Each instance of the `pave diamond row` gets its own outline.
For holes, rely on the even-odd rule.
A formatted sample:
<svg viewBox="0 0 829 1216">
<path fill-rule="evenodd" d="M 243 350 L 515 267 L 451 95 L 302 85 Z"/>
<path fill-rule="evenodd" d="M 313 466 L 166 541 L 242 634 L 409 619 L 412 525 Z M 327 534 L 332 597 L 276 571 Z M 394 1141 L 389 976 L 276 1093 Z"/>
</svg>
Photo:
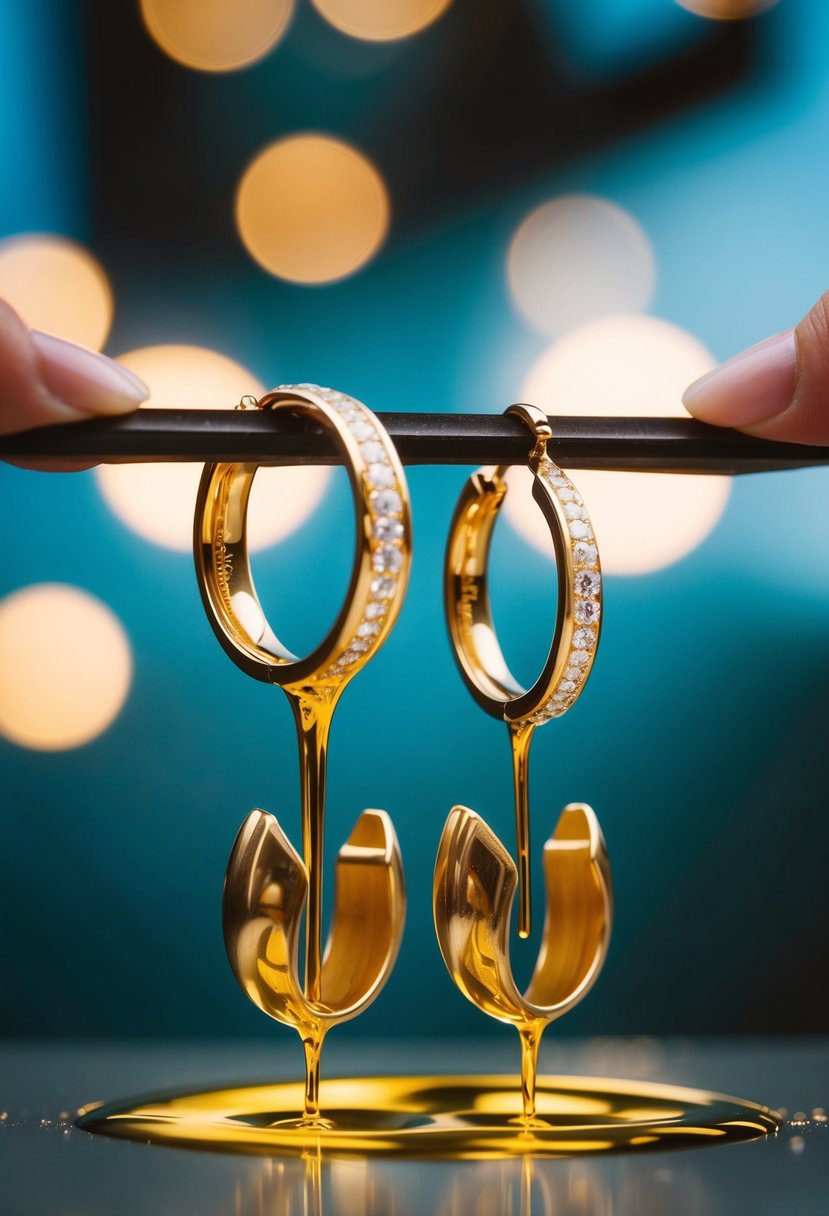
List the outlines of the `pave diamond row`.
<svg viewBox="0 0 829 1216">
<path fill-rule="evenodd" d="M 368 487 L 368 504 L 373 573 L 369 596 L 354 634 L 339 657 L 323 674 L 332 676 L 347 674 L 356 664 L 365 660 L 376 646 L 392 602 L 397 593 L 405 562 L 403 543 L 405 532 L 403 520 L 404 494 L 391 459 L 388 439 L 379 431 L 377 419 L 365 406 L 342 393 L 311 384 L 285 386 L 294 390 L 309 390 L 332 406 L 358 446 L 365 465 L 364 477 Z"/>
<path fill-rule="evenodd" d="M 598 638 L 602 598 L 602 579 L 597 546 L 590 519 L 581 497 L 573 484 L 553 462 L 541 460 L 537 470 L 539 480 L 563 508 L 575 571 L 574 584 L 574 616 L 576 622 L 563 676 L 528 721 L 541 724 L 564 714 L 583 690 L 593 662 Z"/>
</svg>

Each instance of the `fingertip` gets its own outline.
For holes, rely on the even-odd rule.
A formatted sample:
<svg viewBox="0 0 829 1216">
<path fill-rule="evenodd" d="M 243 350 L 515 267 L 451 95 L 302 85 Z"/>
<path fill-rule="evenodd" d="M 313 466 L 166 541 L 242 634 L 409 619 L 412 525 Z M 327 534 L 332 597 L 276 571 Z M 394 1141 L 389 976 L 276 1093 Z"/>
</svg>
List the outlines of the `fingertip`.
<svg viewBox="0 0 829 1216">
<path fill-rule="evenodd" d="M 30 338 L 36 353 L 42 380 L 53 397 L 78 414 L 108 415 L 131 411 L 149 396 L 149 389 L 143 381 L 128 369 L 108 357 L 55 336 L 38 331 L 31 331 Z"/>
<path fill-rule="evenodd" d="M 797 350 L 794 331 L 790 330 L 767 339 L 743 351 L 698 379 L 686 389 L 682 399 L 686 409 L 698 419 L 711 424 L 739 428 L 752 427 L 785 412 L 792 402 L 796 381 Z"/>
</svg>

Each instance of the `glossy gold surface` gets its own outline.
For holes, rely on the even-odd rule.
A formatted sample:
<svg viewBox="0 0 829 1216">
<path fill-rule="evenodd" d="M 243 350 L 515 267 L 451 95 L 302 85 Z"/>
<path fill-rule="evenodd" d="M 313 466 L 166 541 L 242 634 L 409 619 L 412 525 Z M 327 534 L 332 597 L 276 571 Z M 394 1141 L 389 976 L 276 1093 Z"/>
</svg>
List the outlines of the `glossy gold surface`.
<svg viewBox="0 0 829 1216">
<path fill-rule="evenodd" d="M 269 1016 L 298 1030 L 306 1053 L 305 1120 L 319 1121 L 319 1057 L 325 1035 L 333 1025 L 354 1018 L 372 1002 L 390 975 L 399 949 L 405 918 L 405 890 L 400 852 L 395 831 L 385 811 L 367 810 L 360 816 L 347 843 L 340 850 L 336 860 L 334 905 L 330 934 L 322 962 L 319 996 L 307 995 L 298 966 L 299 925 L 308 889 L 307 870 L 274 817 L 256 809 L 249 815 L 236 840 L 227 869 L 223 903 L 223 927 L 227 952 L 236 980 L 253 1002 Z"/>
<path fill-rule="evenodd" d="M 577 625 L 575 615 L 575 590 L 576 569 L 565 507 L 543 478 L 543 473 L 556 469 L 547 455 L 547 442 L 553 436 L 546 415 L 533 406 L 515 405 L 507 411 L 527 424 L 535 440 L 527 462 L 533 477 L 533 497 L 548 526 L 556 558 L 558 596 L 553 639 L 540 675 L 528 691 L 511 674 L 501 650 L 492 620 L 487 573 L 493 530 L 508 490 L 505 467 L 481 468 L 469 478 L 461 493 L 451 525 L 445 561 L 444 600 L 450 638 L 462 678 L 475 700 L 487 713 L 507 723 L 513 764 L 519 897 L 518 933 L 524 939 L 531 933 L 529 754 L 538 715 L 564 677 Z M 597 647 L 590 649 L 577 697 L 589 678 Z"/>
<path fill-rule="evenodd" d="M 466 807 L 455 807 L 449 815 L 441 837 L 434 878 L 434 918 L 441 953 L 454 982 L 467 999 L 489 1016 L 516 1026 L 522 1043 L 521 1081 L 524 1119 L 531 1125 L 537 1114 L 536 1073 L 538 1048 L 544 1029 L 580 1001 L 596 980 L 607 953 L 612 919 L 612 889 L 605 842 L 593 810 L 582 803 L 566 806 L 543 852 L 547 915 L 535 969 L 525 995 L 519 994 L 511 970 L 509 936 L 511 909 L 517 883 L 516 867 L 510 855 L 481 817 Z"/>
<path fill-rule="evenodd" d="M 343 1155 L 471 1159 L 536 1158 L 682 1148 L 749 1140 L 779 1129 L 779 1119 L 764 1107 L 710 1092 L 664 1085 L 579 1077 L 541 1077 L 538 1083 L 536 1120 L 529 1126 L 518 1117 L 520 1105 L 512 1078 L 496 1076 L 403 1077 L 326 1079 L 322 1084 L 322 1101 L 327 1114 L 326 1126 L 320 1128 L 292 1117 L 302 1096 L 299 1084 L 262 1084 L 194 1093 L 157 1096 L 85 1110 L 79 1121 L 82 1128 L 116 1137 L 152 1143 L 221 1151 L 335 1159 Z M 308 1197 L 319 1193 L 312 1184 Z"/>
<path fill-rule="evenodd" d="M 203 604 L 215 633 L 224 650 L 247 675 L 283 688 L 295 717 L 300 765 L 302 861 L 277 823 L 262 812 L 254 812 L 242 829 L 232 855 L 225 888 L 225 936 L 237 980 L 259 1007 L 300 1031 L 306 1054 L 305 1118 L 318 1120 L 319 1053 L 328 1027 L 354 1016 L 374 998 L 387 977 L 397 952 L 406 908 L 399 851 L 390 820 L 381 812 L 366 812 L 338 858 L 338 887 L 331 936 L 324 958 L 322 947 L 324 829 L 328 741 L 335 707 L 347 683 L 383 644 L 397 619 L 405 593 L 411 561 L 411 518 L 406 478 L 392 443 L 377 417 L 355 399 L 319 386 L 299 385 L 275 389 L 255 405 L 268 411 L 285 410 L 323 424 L 340 450 L 349 477 L 354 505 L 356 542 L 351 579 L 346 598 L 329 633 L 307 657 L 296 657 L 281 643 L 269 623 L 256 592 L 248 558 L 247 511 L 256 465 L 218 462 L 204 466 L 194 521 L 194 557 Z M 360 964 L 350 975 L 343 951 L 359 940 Z M 305 917 L 305 949 L 301 980 L 296 961 L 303 908 Z M 391 507 L 379 506 L 383 491 L 394 499 Z M 389 586 L 382 595 L 374 591 L 378 578 Z M 262 870 L 262 857 L 272 860 L 273 871 Z M 380 536 L 379 523 L 392 529 L 392 536 Z"/>
</svg>

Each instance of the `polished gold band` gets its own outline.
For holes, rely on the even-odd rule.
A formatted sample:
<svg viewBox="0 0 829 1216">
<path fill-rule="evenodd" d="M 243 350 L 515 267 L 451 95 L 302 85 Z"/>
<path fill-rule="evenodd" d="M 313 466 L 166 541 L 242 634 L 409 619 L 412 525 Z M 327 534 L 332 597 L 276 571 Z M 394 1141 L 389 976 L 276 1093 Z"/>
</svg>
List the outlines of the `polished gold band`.
<svg viewBox="0 0 829 1216">
<path fill-rule="evenodd" d="M 207 615 L 221 645 L 237 665 L 253 678 L 283 686 L 314 683 L 343 684 L 376 652 L 391 631 L 403 601 L 411 560 L 411 514 L 404 472 L 390 439 L 376 417 L 359 402 L 341 393 L 311 385 L 281 386 L 260 400 L 259 407 L 310 417 L 328 429 L 342 456 L 349 477 L 355 508 L 356 544 L 351 581 L 344 603 L 329 633 L 309 655 L 298 658 L 282 644 L 269 625 L 256 593 L 250 568 L 247 541 L 247 506 L 257 465 L 245 463 L 213 463 L 205 466 L 197 498 L 194 545 L 197 575 Z"/>
<path fill-rule="evenodd" d="M 558 598 L 555 631 L 545 665 L 532 687 L 526 691 L 510 673 L 496 635 L 490 608 L 487 571 L 493 529 L 507 492 L 505 466 L 478 469 L 464 485 L 452 522 L 446 556 L 444 589 L 446 612 L 453 648 L 463 679 L 475 699 L 490 715 L 516 725 L 537 724 L 562 715 L 573 704 L 584 687 L 597 650 L 601 619 L 601 569 L 593 530 L 582 500 L 572 483 L 546 455 L 546 445 L 552 434 L 547 417 L 533 406 L 515 405 L 506 412 L 522 418 L 536 438 L 528 463 L 534 477 L 532 494 L 547 523 L 557 558 Z"/>
</svg>

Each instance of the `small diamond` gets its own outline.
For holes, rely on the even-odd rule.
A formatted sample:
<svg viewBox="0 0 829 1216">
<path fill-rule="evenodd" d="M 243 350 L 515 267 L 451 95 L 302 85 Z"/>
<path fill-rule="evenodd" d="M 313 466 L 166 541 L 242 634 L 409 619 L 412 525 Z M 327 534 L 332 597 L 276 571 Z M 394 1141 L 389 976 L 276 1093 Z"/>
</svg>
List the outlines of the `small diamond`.
<svg viewBox="0 0 829 1216">
<path fill-rule="evenodd" d="M 376 549 L 373 556 L 374 569 L 380 572 L 396 572 L 401 569 L 403 562 L 402 549 L 392 544 L 383 544 Z"/>
<path fill-rule="evenodd" d="M 549 459 L 543 459 L 538 462 L 537 469 L 538 476 L 547 477 L 552 473 L 554 466 Z"/>
<path fill-rule="evenodd" d="M 367 440 L 373 439 L 376 433 L 375 429 L 365 418 L 359 418 L 350 428 L 351 432 L 354 438 L 361 443 Z"/>
<path fill-rule="evenodd" d="M 359 625 L 357 631 L 358 638 L 373 638 L 380 632 L 380 623 L 372 620 L 366 620 Z"/>
<path fill-rule="evenodd" d="M 586 565 L 590 566 L 596 564 L 598 556 L 598 552 L 595 545 L 582 542 L 574 544 L 573 551 L 573 557 L 575 565 Z"/>
<path fill-rule="evenodd" d="M 569 527 L 570 534 L 575 540 L 592 539 L 592 531 L 589 525 L 585 521 L 578 519 L 570 520 Z"/>
<path fill-rule="evenodd" d="M 565 504 L 564 510 L 566 517 L 571 520 L 582 519 L 586 519 L 587 517 L 584 507 L 575 502 L 569 502 Z"/>
<path fill-rule="evenodd" d="M 389 464 L 371 463 L 367 469 L 368 478 L 372 485 L 381 488 L 389 488 L 393 487 L 395 480 L 395 475 L 393 470 Z"/>
<path fill-rule="evenodd" d="M 550 477 L 552 484 L 558 487 L 571 487 L 571 484 L 566 476 L 558 469 L 554 467 L 554 470 L 551 472 Z"/>
<path fill-rule="evenodd" d="M 379 599 L 389 599 L 393 597 L 395 591 L 396 583 L 394 579 L 390 578 L 377 577 L 373 579 L 371 586 L 371 594 Z M 372 616 L 379 615 L 386 610 L 384 606 L 370 604 L 366 611 L 366 616 Z M 375 612 L 368 611 L 373 608 L 378 610 Z"/>
<path fill-rule="evenodd" d="M 373 534 L 376 539 L 383 541 L 394 541 L 402 539 L 404 532 L 403 524 L 398 520 L 388 516 L 380 516 L 374 521 L 373 530 Z"/>
<path fill-rule="evenodd" d="M 376 440 L 369 440 L 361 445 L 361 454 L 364 460 L 369 464 L 373 464 L 376 462 L 387 462 L 389 458 L 388 453 L 384 445 L 380 442 Z"/>
<path fill-rule="evenodd" d="M 362 654 L 369 650 L 371 645 L 370 641 L 362 638 L 354 638 L 351 642 L 344 656 L 346 658 L 352 655 L 357 655 Z"/>
<path fill-rule="evenodd" d="M 597 621 L 600 614 L 600 606 L 597 600 L 577 600 L 575 607 L 575 618 L 581 624 L 589 624 Z"/>
<path fill-rule="evenodd" d="M 393 489 L 383 489 L 375 492 L 371 494 L 371 505 L 374 510 L 381 514 L 398 514 L 402 512 L 402 501 L 401 497 L 397 491 Z"/>
<path fill-rule="evenodd" d="M 586 667 L 590 661 L 589 655 L 584 650 L 575 650 L 568 656 L 568 662 L 575 667 Z"/>
<path fill-rule="evenodd" d="M 564 680 L 559 683 L 557 693 L 566 696 L 575 692 L 576 686 L 573 681 Z"/>
<path fill-rule="evenodd" d="M 584 673 L 579 666 L 569 666 L 565 672 L 565 679 L 569 681 L 580 681 Z"/>
<path fill-rule="evenodd" d="M 596 638 L 596 631 L 591 628 L 580 628 L 575 631 L 573 638 L 573 647 L 577 650 L 589 650 L 594 647 Z"/>
<path fill-rule="evenodd" d="M 586 597 L 594 597 L 598 596 L 601 585 L 601 578 L 599 572 L 589 571 L 582 571 L 576 574 L 575 583 L 575 587 L 577 594 Z"/>
<path fill-rule="evenodd" d="M 566 487 L 559 487 L 556 492 L 558 497 L 561 502 L 566 503 L 576 501 L 578 497 L 576 493 L 572 488 Z"/>
<path fill-rule="evenodd" d="M 387 605 L 375 602 L 369 602 L 365 609 L 365 618 L 372 620 L 381 618 L 387 613 Z"/>
</svg>

